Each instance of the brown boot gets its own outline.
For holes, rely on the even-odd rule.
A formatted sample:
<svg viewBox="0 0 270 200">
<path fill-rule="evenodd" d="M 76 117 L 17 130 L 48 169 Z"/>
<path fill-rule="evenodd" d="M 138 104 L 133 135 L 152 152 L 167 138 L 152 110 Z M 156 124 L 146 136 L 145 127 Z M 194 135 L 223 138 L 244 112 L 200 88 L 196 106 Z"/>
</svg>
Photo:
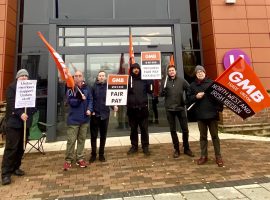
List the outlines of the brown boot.
<svg viewBox="0 0 270 200">
<path fill-rule="evenodd" d="M 224 165 L 224 163 L 221 156 L 217 156 L 219 157 L 216 157 L 216 163 L 218 166 L 219 167 L 223 167 Z"/>
<path fill-rule="evenodd" d="M 198 166 L 199 165 L 202 165 L 206 163 L 208 160 L 207 156 L 201 156 L 197 161 Z"/>
</svg>

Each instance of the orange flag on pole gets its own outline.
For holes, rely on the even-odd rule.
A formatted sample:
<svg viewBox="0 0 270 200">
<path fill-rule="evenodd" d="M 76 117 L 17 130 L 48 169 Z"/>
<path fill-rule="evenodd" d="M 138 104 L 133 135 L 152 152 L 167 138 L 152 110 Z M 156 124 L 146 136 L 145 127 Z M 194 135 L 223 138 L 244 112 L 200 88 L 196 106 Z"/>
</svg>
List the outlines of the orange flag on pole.
<svg viewBox="0 0 270 200">
<path fill-rule="evenodd" d="M 75 85 L 74 80 L 63 60 L 61 57 L 55 50 L 47 41 L 44 37 L 41 32 L 37 32 L 38 35 L 44 43 L 48 49 L 56 64 L 58 70 L 60 74 L 62 80 L 66 81 L 67 87 L 74 89 Z"/>
<path fill-rule="evenodd" d="M 134 54 L 133 44 L 132 39 L 132 35 L 130 32 L 129 39 L 129 58 L 130 56 L 129 60 L 130 58 L 129 63 L 130 65 L 135 63 Z"/>
<path fill-rule="evenodd" d="M 207 90 L 207 93 L 211 95 L 221 102 L 238 115 L 244 119 L 251 116 L 265 108 L 270 107 L 270 97 L 257 76 L 252 69 L 245 60 L 240 56 L 236 61 L 215 80 L 210 86 Z"/>
<path fill-rule="evenodd" d="M 175 65 L 174 62 L 174 58 L 173 53 L 170 57 L 170 61 L 169 65 Z"/>
</svg>

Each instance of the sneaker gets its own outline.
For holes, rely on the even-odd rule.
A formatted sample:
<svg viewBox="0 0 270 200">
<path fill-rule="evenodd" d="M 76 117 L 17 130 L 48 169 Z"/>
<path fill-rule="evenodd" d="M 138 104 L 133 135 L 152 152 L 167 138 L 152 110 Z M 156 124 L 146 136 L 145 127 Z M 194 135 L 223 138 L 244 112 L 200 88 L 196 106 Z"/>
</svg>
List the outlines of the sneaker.
<svg viewBox="0 0 270 200">
<path fill-rule="evenodd" d="M 66 171 L 70 169 L 71 167 L 71 163 L 67 162 L 65 162 L 63 168 L 64 171 Z"/>
<path fill-rule="evenodd" d="M 138 152 L 138 148 L 134 146 L 132 146 L 127 153 L 129 155 L 133 154 Z"/>
<path fill-rule="evenodd" d="M 83 160 L 79 160 L 81 161 L 77 161 L 76 164 L 77 165 L 81 168 L 86 168 L 87 167 L 87 163 Z"/>
<path fill-rule="evenodd" d="M 189 149 L 185 150 L 184 149 L 184 154 L 185 154 L 191 157 L 195 157 L 194 156 L 193 152 Z"/>
<path fill-rule="evenodd" d="M 216 163 L 218 166 L 219 167 L 223 167 L 224 163 L 221 157 L 219 156 L 220 157 L 216 157 Z"/>
<path fill-rule="evenodd" d="M 144 147 L 143 150 L 143 152 L 145 156 L 149 156 L 150 154 L 149 148 L 148 147 Z"/>
<path fill-rule="evenodd" d="M 201 157 L 197 160 L 197 164 L 200 165 L 201 165 L 205 164 L 208 160 L 207 156 L 203 156 Z"/>
<path fill-rule="evenodd" d="M 175 150 L 173 156 L 173 158 L 178 158 L 180 155 L 180 151 L 179 150 Z"/>
<path fill-rule="evenodd" d="M 89 158 L 89 163 L 93 163 L 96 159 L 96 155 L 91 155 L 90 160 Z"/>
<path fill-rule="evenodd" d="M 99 155 L 99 161 L 104 162 L 106 161 L 105 157 L 103 156 L 105 155 Z"/>
</svg>

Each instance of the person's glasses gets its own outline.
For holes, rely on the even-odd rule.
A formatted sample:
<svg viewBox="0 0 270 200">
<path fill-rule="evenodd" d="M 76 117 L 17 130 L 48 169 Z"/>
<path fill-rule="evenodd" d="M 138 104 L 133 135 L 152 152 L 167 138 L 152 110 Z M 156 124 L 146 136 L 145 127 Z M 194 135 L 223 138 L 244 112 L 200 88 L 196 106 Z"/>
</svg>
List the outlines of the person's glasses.
<svg viewBox="0 0 270 200">
<path fill-rule="evenodd" d="M 74 75 L 74 77 L 82 77 L 82 75 Z"/>
</svg>

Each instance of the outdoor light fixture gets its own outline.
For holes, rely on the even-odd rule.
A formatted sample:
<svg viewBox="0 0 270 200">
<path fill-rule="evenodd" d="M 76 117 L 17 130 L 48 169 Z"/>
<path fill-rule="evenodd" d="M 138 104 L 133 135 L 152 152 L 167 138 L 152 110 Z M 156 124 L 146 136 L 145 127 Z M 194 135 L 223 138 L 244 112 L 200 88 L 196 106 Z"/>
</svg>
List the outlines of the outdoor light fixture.
<svg viewBox="0 0 270 200">
<path fill-rule="evenodd" d="M 225 0 L 225 3 L 228 4 L 235 4 L 236 2 L 236 0 Z"/>
</svg>

